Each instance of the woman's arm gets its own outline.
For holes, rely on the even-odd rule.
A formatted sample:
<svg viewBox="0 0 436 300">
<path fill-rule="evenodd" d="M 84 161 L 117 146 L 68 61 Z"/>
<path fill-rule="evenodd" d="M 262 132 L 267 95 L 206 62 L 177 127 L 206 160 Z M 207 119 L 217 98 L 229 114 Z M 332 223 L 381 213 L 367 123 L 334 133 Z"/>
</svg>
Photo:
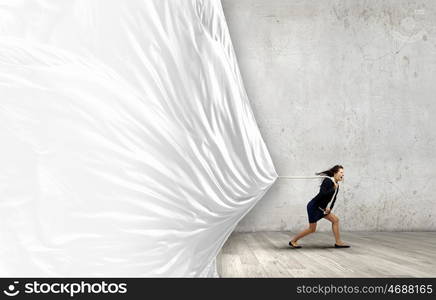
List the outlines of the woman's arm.
<svg viewBox="0 0 436 300">
<path fill-rule="evenodd" d="M 327 178 L 325 178 L 321 185 L 319 194 L 321 197 L 319 204 L 324 208 L 325 207 L 326 208 L 331 199 L 331 195 L 335 192 L 335 185 L 331 179 Z"/>
<path fill-rule="evenodd" d="M 327 178 L 325 178 L 322 183 L 320 188 L 320 192 L 319 193 L 323 196 L 330 194 L 335 191 L 335 186 L 331 179 Z"/>
<path fill-rule="evenodd" d="M 332 210 L 334 206 L 337 196 L 337 195 L 339 191 L 340 190 L 338 190 L 330 206 L 330 210 Z M 336 188 L 339 189 L 339 187 Z"/>
</svg>

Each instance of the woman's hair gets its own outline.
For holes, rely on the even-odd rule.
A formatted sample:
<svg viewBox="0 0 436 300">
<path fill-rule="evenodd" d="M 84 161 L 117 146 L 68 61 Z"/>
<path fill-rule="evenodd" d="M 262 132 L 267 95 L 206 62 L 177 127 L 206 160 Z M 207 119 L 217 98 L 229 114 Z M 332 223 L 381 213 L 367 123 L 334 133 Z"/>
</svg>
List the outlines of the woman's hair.
<svg viewBox="0 0 436 300">
<path fill-rule="evenodd" d="M 314 174 L 319 175 L 326 175 L 332 177 L 333 177 L 335 173 L 339 171 L 339 169 L 343 169 L 343 166 L 341 165 L 336 165 L 331 168 L 327 170 L 317 173 Z"/>
</svg>

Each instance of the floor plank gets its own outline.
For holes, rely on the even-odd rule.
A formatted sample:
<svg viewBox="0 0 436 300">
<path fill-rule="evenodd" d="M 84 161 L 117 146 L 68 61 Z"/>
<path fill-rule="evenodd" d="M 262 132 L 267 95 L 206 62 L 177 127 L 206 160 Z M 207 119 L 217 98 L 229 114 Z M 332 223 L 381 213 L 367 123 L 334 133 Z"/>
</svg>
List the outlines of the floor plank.
<svg viewBox="0 0 436 300">
<path fill-rule="evenodd" d="M 351 245 L 351 248 L 337 249 L 333 247 L 334 239 L 331 232 L 316 232 L 305 237 L 297 242 L 304 248 L 293 249 L 288 246 L 288 242 L 295 233 L 287 232 L 256 232 L 252 233 L 233 233 L 227 241 L 217 258 L 218 272 L 221 277 L 436 277 L 436 232 L 342 232 L 341 237 L 343 241 Z"/>
</svg>

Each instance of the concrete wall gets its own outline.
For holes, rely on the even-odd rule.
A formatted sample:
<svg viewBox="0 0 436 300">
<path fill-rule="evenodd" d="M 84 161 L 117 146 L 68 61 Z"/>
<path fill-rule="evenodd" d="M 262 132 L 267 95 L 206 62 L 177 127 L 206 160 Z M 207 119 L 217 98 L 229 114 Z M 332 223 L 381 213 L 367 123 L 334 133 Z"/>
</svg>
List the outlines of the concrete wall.
<svg viewBox="0 0 436 300">
<path fill-rule="evenodd" d="M 344 165 L 345 177 L 334 210 L 339 217 L 342 230 L 397 231 L 436 230 L 436 133 L 436 0 L 414 1 L 393 0 L 389 1 L 281 0 L 222 0 L 223 6 L 247 91 L 261 131 L 273 158 L 278 175 L 312 175 L 337 163 Z M 287 180 L 279 179 L 269 192 L 239 224 L 236 231 L 281 230 L 301 231 L 307 224 L 306 204 L 318 191 L 320 182 L 316 180 Z M 318 227 L 320 231 L 332 230 L 328 221 L 320 220 Z"/>
</svg>

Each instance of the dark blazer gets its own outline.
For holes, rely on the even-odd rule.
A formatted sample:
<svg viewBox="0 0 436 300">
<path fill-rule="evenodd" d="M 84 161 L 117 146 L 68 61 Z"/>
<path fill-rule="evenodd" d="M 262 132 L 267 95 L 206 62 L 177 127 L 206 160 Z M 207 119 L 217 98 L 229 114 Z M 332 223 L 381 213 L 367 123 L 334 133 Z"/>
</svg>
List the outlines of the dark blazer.
<svg viewBox="0 0 436 300">
<path fill-rule="evenodd" d="M 334 194 L 334 197 L 330 207 L 332 210 L 339 190 L 339 184 L 338 186 L 336 190 L 335 190 L 333 181 L 329 178 L 324 178 L 324 179 L 320 187 L 319 193 L 311 200 L 315 201 L 316 205 L 320 208 L 325 209 L 332 198 Z"/>
</svg>

